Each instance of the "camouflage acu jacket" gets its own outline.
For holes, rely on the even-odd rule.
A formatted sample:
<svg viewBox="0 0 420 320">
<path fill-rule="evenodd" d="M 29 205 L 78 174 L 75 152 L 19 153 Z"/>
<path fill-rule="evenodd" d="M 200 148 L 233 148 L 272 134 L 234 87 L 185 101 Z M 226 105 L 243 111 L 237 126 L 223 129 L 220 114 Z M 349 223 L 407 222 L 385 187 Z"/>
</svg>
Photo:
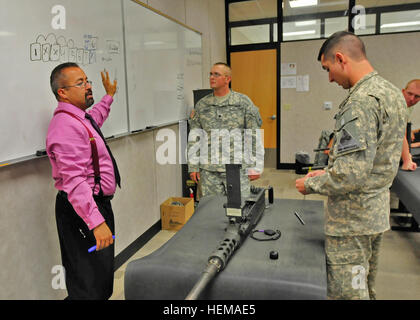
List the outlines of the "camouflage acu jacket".
<svg viewBox="0 0 420 320">
<path fill-rule="evenodd" d="M 332 236 L 355 235 L 365 235 L 383 232 L 389 229 L 389 214 L 390 210 L 389 189 L 398 169 L 406 123 L 406 104 L 401 91 L 392 84 L 378 75 L 376 71 L 362 78 L 350 91 L 349 95 L 341 104 L 335 118 L 334 140 L 326 173 L 321 176 L 309 178 L 305 181 L 305 187 L 308 193 L 318 193 L 328 196 L 328 201 L 325 225 L 326 234 Z"/>
<path fill-rule="evenodd" d="M 239 163 L 248 168 L 255 167 L 256 162 L 247 157 L 250 155 L 255 157 L 257 148 L 260 158 L 262 153 L 262 160 L 264 155 L 264 151 L 262 139 L 257 129 L 261 128 L 262 122 L 261 117 L 258 109 L 246 95 L 233 91 L 232 90 L 227 98 L 220 100 L 216 99 L 213 93 L 208 95 L 203 98 L 196 104 L 193 117 L 189 120 L 190 128 L 188 147 L 188 158 L 189 172 L 198 172 L 199 168 L 211 171 L 225 172 L 225 163 Z"/>
</svg>

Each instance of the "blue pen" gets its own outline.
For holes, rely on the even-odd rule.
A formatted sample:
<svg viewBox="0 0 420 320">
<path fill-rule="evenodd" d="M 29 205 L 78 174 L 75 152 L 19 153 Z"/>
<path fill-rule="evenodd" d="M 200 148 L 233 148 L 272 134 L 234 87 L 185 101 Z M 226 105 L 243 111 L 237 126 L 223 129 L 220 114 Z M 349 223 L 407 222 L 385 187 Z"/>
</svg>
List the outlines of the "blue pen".
<svg viewBox="0 0 420 320">
<path fill-rule="evenodd" d="M 89 254 L 90 253 L 96 250 L 96 246 L 97 245 L 93 246 L 92 247 L 88 249 Z M 115 239 L 115 235 L 111 236 L 114 238 L 112 239 Z"/>
</svg>

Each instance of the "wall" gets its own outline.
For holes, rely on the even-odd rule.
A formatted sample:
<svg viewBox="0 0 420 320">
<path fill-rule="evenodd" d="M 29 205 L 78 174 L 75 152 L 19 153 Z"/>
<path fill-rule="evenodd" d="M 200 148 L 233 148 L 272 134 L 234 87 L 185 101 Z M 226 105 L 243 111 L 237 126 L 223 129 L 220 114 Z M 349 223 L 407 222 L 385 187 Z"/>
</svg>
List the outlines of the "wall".
<svg viewBox="0 0 420 320">
<path fill-rule="evenodd" d="M 203 84 L 208 88 L 209 81 L 208 77 L 212 64 L 221 61 L 226 62 L 225 12 L 225 7 L 224 0 L 145 0 L 143 2 L 154 8 L 199 31 L 202 32 L 203 62 Z"/>
<path fill-rule="evenodd" d="M 332 130 L 334 126 L 334 117 L 340 103 L 349 93 L 337 84 L 328 82 L 328 73 L 322 69 L 320 63 L 316 60 L 319 50 L 324 40 L 312 40 L 283 43 L 281 47 L 281 62 L 297 62 L 297 75 L 310 75 L 309 92 L 298 92 L 294 89 L 281 89 L 281 113 L 280 118 L 281 124 L 280 163 L 295 163 L 295 153 L 299 151 L 309 152 L 312 163 L 315 155 L 313 151 L 317 146 L 321 130 L 327 129 Z M 379 74 L 393 83 L 399 88 L 403 88 L 409 80 L 420 77 L 420 72 L 417 54 L 420 49 L 419 32 L 373 36 L 363 36 L 362 39 L 365 44 L 368 58 Z M 420 110 L 414 110 L 412 116 L 413 128 L 420 127 Z M 330 101 L 334 104 L 332 110 L 323 110 L 323 101 Z"/>
<path fill-rule="evenodd" d="M 0 275 L 0 299 L 63 299 L 66 295 L 66 290 L 52 289 L 52 282 L 55 275 L 52 271 L 53 267 L 61 264 L 60 252 L 56 227 L 54 210 L 56 193 L 51 175 L 51 167 L 46 157 L 0 168 L 0 220 L 0 239 L 2 243 L 0 250 L 0 260 L 2 264 L 2 271 Z M 162 142 L 156 142 L 156 135 L 159 130 L 155 130 L 117 139 L 109 143 L 114 155 L 117 160 L 122 177 L 122 189 L 118 189 L 112 203 L 116 220 L 116 255 L 122 251 L 160 219 L 159 206 L 168 196 L 182 196 L 180 164 L 166 165 L 159 165 L 155 159 L 155 152 Z M 213 62 L 226 60 L 224 0 L 151 0 L 143 2 L 154 8 L 201 32 L 203 41 L 203 84 L 208 84 L 208 74 Z M 167 127 L 178 134 L 178 125 Z"/>
</svg>

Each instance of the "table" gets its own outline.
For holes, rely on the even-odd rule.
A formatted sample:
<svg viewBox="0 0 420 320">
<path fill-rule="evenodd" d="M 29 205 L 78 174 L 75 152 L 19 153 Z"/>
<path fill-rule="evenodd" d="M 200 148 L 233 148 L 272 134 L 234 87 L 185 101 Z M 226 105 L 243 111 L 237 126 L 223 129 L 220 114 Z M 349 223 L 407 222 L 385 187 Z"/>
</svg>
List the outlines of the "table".
<svg viewBox="0 0 420 320">
<path fill-rule="evenodd" d="M 420 222 L 420 167 L 414 171 L 407 171 L 399 169 L 391 187 L 391 191 L 395 192 L 398 197 L 407 209 L 413 216 L 417 223 Z"/>
<path fill-rule="evenodd" d="M 256 241 L 249 236 L 229 260 L 225 269 L 219 272 L 199 298 L 206 300 L 228 300 L 233 299 L 244 300 L 301 299 L 326 299 L 326 267 L 324 247 L 324 232 L 323 224 L 324 218 L 323 201 L 283 199 L 275 199 L 273 204 L 265 211 L 256 229 L 279 229 L 282 234 L 279 240 L 271 241 Z M 184 227 L 173 236 L 168 242 L 148 256 L 130 262 L 127 266 L 125 274 L 125 299 L 181 300 L 185 299 L 206 266 L 209 255 L 216 249 L 224 234 L 228 220 L 223 205 L 227 198 L 220 195 L 202 198 L 194 214 Z M 270 260 L 269 253 L 273 250 L 278 251 L 279 256 L 278 260 Z M 298 212 L 306 225 L 301 224 L 295 216 L 294 211 Z"/>
</svg>

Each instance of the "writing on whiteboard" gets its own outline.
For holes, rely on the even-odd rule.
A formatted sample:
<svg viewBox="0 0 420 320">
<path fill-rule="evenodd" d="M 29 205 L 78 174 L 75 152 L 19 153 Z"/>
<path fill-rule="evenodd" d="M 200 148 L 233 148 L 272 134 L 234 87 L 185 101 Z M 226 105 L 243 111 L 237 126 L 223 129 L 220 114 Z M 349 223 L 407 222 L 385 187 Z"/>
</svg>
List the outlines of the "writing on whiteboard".
<svg viewBox="0 0 420 320">
<path fill-rule="evenodd" d="M 66 40 L 66 38 L 62 36 L 57 37 L 55 34 L 51 33 L 46 36 L 44 35 L 38 35 L 35 42 L 30 44 L 30 61 L 51 62 L 74 62 L 83 65 L 92 64 L 96 63 L 97 36 L 85 35 L 84 47 L 76 47 L 72 39 Z"/>
<path fill-rule="evenodd" d="M 176 77 L 176 92 L 177 100 L 183 101 L 184 99 L 184 74 L 182 73 L 178 73 Z"/>
<path fill-rule="evenodd" d="M 120 43 L 119 41 L 111 40 L 106 40 L 107 52 L 110 54 L 119 54 L 120 52 Z"/>
</svg>

